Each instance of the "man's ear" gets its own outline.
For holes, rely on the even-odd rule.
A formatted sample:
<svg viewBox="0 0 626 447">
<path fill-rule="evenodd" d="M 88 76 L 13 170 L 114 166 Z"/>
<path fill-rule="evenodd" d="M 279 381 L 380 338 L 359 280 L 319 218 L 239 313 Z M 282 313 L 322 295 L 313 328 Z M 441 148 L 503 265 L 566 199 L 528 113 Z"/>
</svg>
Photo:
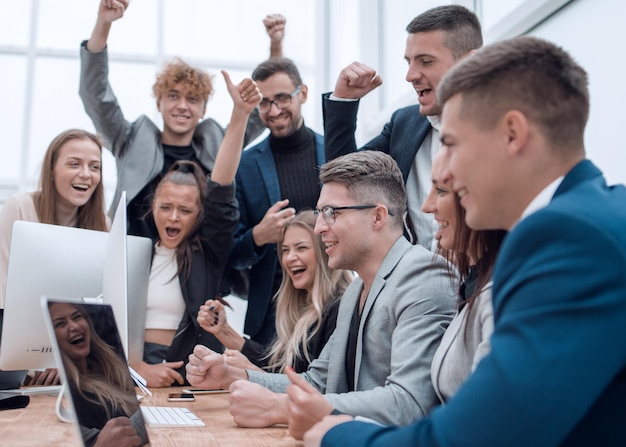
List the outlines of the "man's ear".
<svg viewBox="0 0 626 447">
<path fill-rule="evenodd" d="M 161 112 L 160 109 L 160 103 L 161 98 L 159 98 L 161 97 L 157 98 L 156 102 L 157 108 L 158 111 Z"/>
<path fill-rule="evenodd" d="M 308 88 L 306 84 L 302 84 L 299 95 L 300 95 L 300 103 L 304 103 L 307 101 L 308 93 Z"/>
<path fill-rule="evenodd" d="M 529 123 L 527 118 L 520 110 L 510 110 L 505 113 L 501 120 L 502 127 L 505 133 L 507 149 L 509 155 L 514 156 L 518 155 L 526 147 L 529 136 Z"/>
</svg>

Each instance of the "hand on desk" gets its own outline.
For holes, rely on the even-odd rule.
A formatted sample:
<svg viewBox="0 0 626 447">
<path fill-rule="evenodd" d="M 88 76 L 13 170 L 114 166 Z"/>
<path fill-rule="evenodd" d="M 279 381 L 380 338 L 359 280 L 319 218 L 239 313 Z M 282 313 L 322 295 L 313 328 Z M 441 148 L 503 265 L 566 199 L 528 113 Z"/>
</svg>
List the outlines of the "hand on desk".
<svg viewBox="0 0 626 447">
<path fill-rule="evenodd" d="M 145 379 L 148 387 L 154 387 L 159 388 L 172 386 L 176 383 L 180 385 L 184 385 L 184 378 L 175 370 L 182 367 L 184 363 L 183 361 L 173 362 L 165 362 L 158 364 L 149 364 L 142 361 L 130 366 Z"/>
<path fill-rule="evenodd" d="M 189 357 L 189 362 L 186 367 L 186 378 L 191 385 L 203 388 L 214 389 L 228 389 L 235 380 L 248 380 L 247 374 L 244 369 L 228 365 L 223 355 L 217 353 L 202 345 L 196 345 L 193 352 Z"/>
<path fill-rule="evenodd" d="M 255 428 L 264 427 L 269 427 L 278 424 L 283 424 L 287 423 L 286 394 L 275 393 L 258 384 L 243 380 L 234 381 L 230 388 L 230 412 L 236 424 L 241 427 L 251 427 Z"/>
<path fill-rule="evenodd" d="M 288 367 L 286 373 L 292 384 L 287 387 L 287 403 L 289 431 L 292 437 L 299 440 L 303 439 L 304 433 L 323 418 L 331 413 L 333 409 L 332 405 L 325 399 L 323 395 L 302 377 L 297 374 L 291 367 Z"/>
<path fill-rule="evenodd" d="M 56 368 L 49 368 L 42 371 L 32 371 L 28 374 L 24 380 L 24 386 L 33 385 L 42 385 L 44 386 L 57 385 L 61 383 L 60 376 Z"/>
<path fill-rule="evenodd" d="M 351 415 L 330 415 L 326 416 L 305 433 L 303 438 L 305 447 L 320 447 L 324 436 L 329 430 L 337 425 L 350 421 L 354 419 Z"/>
<path fill-rule="evenodd" d="M 118 417 L 109 420 L 100 431 L 95 444 L 94 447 L 105 447 L 109 446 L 124 447 L 138 447 L 141 443 L 141 439 L 132 425 L 128 417 Z"/>
</svg>

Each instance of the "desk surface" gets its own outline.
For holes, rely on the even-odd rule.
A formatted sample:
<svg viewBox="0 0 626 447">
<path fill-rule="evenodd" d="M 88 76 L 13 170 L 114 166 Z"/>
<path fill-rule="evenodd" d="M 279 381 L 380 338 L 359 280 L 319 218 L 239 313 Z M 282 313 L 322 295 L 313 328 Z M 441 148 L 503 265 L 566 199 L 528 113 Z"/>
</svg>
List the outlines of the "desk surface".
<svg viewBox="0 0 626 447">
<path fill-rule="evenodd" d="M 198 395 L 194 402 L 167 402 L 167 394 L 177 388 L 152 389 L 153 397 L 148 396 L 142 401 L 142 405 L 159 406 L 174 406 L 187 407 L 203 420 L 207 427 L 193 428 L 147 428 L 152 446 L 233 446 L 297 446 L 301 444 L 289 436 L 288 430 L 284 427 L 276 427 L 260 429 L 247 429 L 236 427 L 228 410 L 228 394 Z M 28 406 L 22 409 L 0 411 L 0 439 L 3 445 L 20 446 L 44 445 L 49 446 L 80 446 L 81 442 L 75 425 L 59 421 L 55 412 L 56 397 L 47 395 L 33 395 Z"/>
</svg>

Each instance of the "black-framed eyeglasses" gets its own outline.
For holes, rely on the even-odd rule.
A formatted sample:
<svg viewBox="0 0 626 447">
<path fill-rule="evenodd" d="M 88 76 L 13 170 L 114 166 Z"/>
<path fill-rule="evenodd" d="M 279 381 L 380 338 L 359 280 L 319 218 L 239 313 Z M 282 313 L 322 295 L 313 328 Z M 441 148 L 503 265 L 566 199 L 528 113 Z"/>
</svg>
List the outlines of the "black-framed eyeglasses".
<svg viewBox="0 0 626 447">
<path fill-rule="evenodd" d="M 292 99 L 292 97 L 296 95 L 300 92 L 302 85 L 298 85 L 292 93 L 288 94 L 277 94 L 273 100 L 262 99 L 257 107 L 260 112 L 264 113 L 269 112 L 273 103 L 280 110 L 290 106 Z"/>
<path fill-rule="evenodd" d="M 351 206 L 347 206 L 337 207 L 325 206 L 320 209 L 314 209 L 314 213 L 317 218 L 321 214 L 327 224 L 332 224 L 335 222 L 336 216 L 335 212 L 343 210 L 362 210 L 375 208 L 379 205 L 355 205 Z M 393 212 L 389 211 L 388 212 L 389 215 L 393 216 Z"/>
</svg>

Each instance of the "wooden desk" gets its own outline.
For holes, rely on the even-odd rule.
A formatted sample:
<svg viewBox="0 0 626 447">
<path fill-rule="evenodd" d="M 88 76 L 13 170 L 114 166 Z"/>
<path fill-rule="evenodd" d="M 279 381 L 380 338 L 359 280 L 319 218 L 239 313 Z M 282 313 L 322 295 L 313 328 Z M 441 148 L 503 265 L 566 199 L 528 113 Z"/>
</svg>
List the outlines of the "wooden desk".
<svg viewBox="0 0 626 447">
<path fill-rule="evenodd" d="M 275 446 L 290 447 L 303 445 L 291 437 L 285 427 L 275 427 L 259 429 L 248 429 L 236 427 L 228 410 L 228 394 L 199 395 L 194 402 L 167 402 L 167 394 L 181 388 L 151 389 L 154 395 L 145 397 L 141 405 L 160 406 L 174 406 L 187 407 L 203 420 L 207 427 L 195 428 L 147 428 L 152 446 L 208 446 Z M 64 423 L 58 420 L 55 411 L 56 397 L 45 395 L 33 395 L 28 406 L 23 409 L 0 411 L 0 444 L 9 446 L 82 446 L 75 424 Z"/>
</svg>

